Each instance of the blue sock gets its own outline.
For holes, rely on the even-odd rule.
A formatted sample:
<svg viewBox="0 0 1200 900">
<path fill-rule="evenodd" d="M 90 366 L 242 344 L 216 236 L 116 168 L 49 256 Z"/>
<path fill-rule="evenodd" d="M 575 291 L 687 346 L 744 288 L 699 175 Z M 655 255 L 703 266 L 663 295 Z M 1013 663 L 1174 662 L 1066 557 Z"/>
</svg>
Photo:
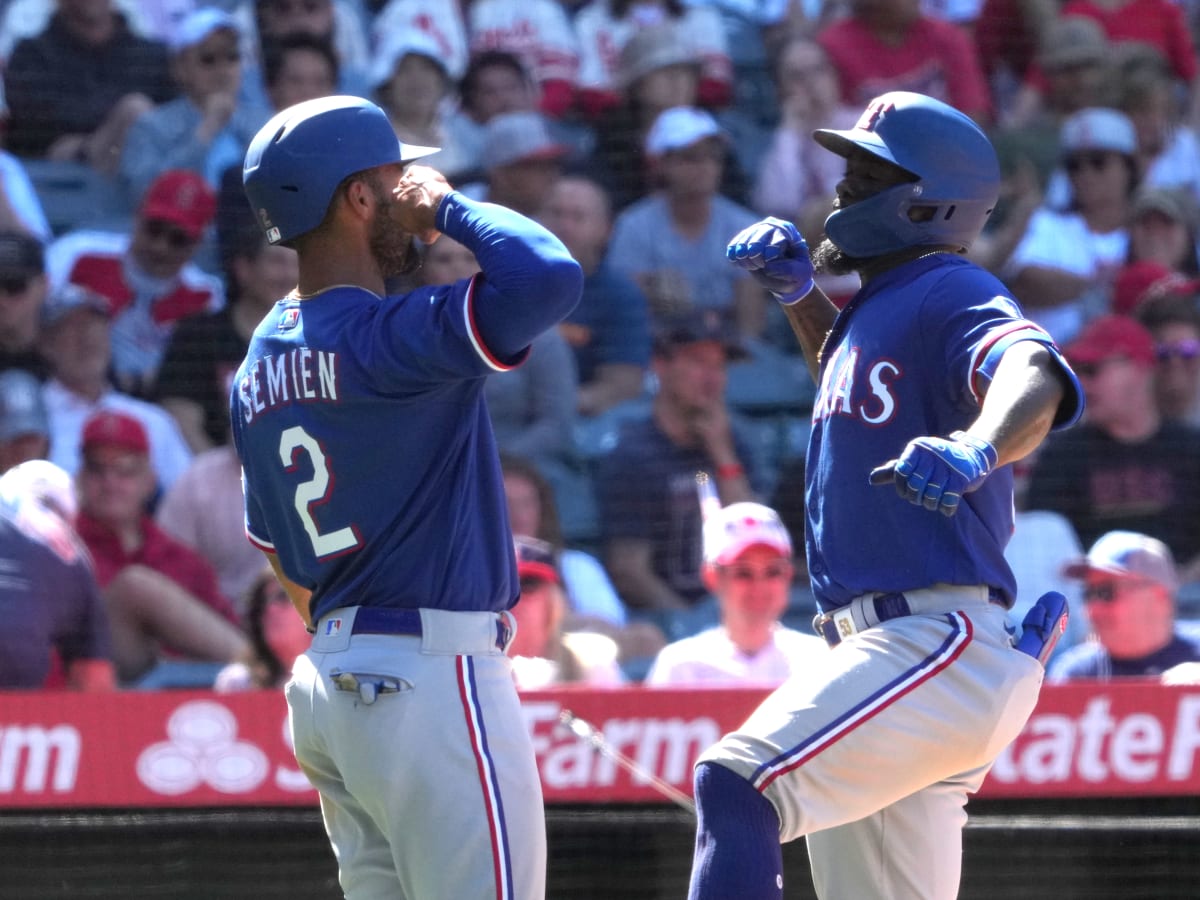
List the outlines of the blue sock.
<svg viewBox="0 0 1200 900">
<path fill-rule="evenodd" d="M 744 779 L 729 769 L 716 763 L 706 762 L 697 767 L 695 778 L 695 798 L 697 806 L 697 834 L 688 900 L 782 900 L 782 853 L 779 835 L 780 822 L 773 806 Z"/>
</svg>

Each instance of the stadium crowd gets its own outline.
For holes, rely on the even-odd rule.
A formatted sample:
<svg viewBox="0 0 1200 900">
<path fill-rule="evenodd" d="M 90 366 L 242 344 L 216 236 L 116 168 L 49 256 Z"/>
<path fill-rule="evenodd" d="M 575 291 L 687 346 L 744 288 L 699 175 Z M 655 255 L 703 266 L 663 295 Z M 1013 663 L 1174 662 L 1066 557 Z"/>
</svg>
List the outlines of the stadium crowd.
<svg viewBox="0 0 1200 900">
<path fill-rule="evenodd" d="M 889 90 L 918 90 L 972 115 L 993 137 L 1005 177 L 1001 200 L 971 258 L 995 273 L 1066 352 L 1088 392 L 1086 420 L 1021 465 L 1016 531 L 1008 554 L 1022 588 L 1014 618 L 1045 589 L 1063 589 L 1078 611 L 1062 647 L 1114 646 L 1110 608 L 1139 602 L 1137 591 L 1105 590 L 1084 560 L 1111 533 L 1142 535 L 1151 545 L 1164 635 L 1176 635 L 1169 658 L 1138 666 L 1092 663 L 1073 672 L 1157 674 L 1200 653 L 1200 523 L 1200 75 L 1195 48 L 1200 4 L 1159 0 L 216 0 L 9 0 L 0 3 L 0 458 L 3 555 L 42 566 L 0 586 L 0 608 L 57 591 L 38 640 L 0 667 L 6 687 L 275 686 L 303 641 L 243 530 L 239 468 L 227 431 L 229 382 L 263 313 L 297 284 L 295 252 L 266 242 L 240 187 L 245 145 L 273 112 L 305 99 L 347 92 L 378 102 L 405 143 L 442 148 L 427 161 L 467 195 L 506 205 L 542 222 L 561 238 L 586 273 L 583 302 L 518 371 L 490 376 L 487 398 L 505 465 L 506 488 L 530 616 L 526 683 L 573 677 L 598 683 L 686 681 L 686 654 L 717 645 L 732 658 L 724 670 L 783 679 L 789 665 L 758 650 L 808 652 L 814 606 L 803 558 L 803 453 L 815 388 L 778 305 L 723 253 L 730 236 L 766 214 L 794 220 L 811 242 L 820 234 L 843 164 L 809 140 L 814 127 L 849 128 L 868 99 Z M 787 528 L 745 560 L 706 548 L 694 474 L 707 471 L 724 505 L 755 504 Z M 469 250 L 446 238 L 424 248 L 423 269 L 395 290 L 470 277 L 478 268 Z M 40 550 L 13 546 L 35 534 L 78 582 L 80 557 L 91 557 L 93 581 L 69 610 Z M 47 459 L 73 478 L 71 503 L 34 467 Z M 835 303 L 854 294 L 857 276 L 818 276 Z M 765 598 L 752 626 L 735 611 L 762 581 Z M 1107 577 L 1136 577 L 1147 562 L 1101 566 Z M 108 661 L 110 675 L 82 677 L 83 664 Z"/>
</svg>

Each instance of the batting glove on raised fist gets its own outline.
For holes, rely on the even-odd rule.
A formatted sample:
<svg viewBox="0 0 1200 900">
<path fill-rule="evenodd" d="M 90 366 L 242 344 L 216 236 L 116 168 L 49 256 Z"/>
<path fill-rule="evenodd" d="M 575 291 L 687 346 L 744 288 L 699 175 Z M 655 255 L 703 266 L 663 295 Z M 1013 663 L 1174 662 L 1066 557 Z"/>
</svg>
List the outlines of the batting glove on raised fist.
<svg viewBox="0 0 1200 900">
<path fill-rule="evenodd" d="M 989 441 L 956 430 L 947 438 L 927 436 L 911 440 L 898 459 L 892 460 L 870 472 L 870 482 L 874 485 L 893 483 L 899 495 L 913 504 L 951 516 L 955 514 L 963 494 L 977 489 L 998 463 L 998 453 Z"/>
<path fill-rule="evenodd" d="M 785 306 L 797 303 L 810 293 L 814 286 L 814 268 L 806 242 L 792 223 L 773 217 L 769 217 L 739 232 L 729 243 L 726 251 L 727 259 L 739 267 L 748 270 L 756 281 L 765 287 Z"/>
</svg>

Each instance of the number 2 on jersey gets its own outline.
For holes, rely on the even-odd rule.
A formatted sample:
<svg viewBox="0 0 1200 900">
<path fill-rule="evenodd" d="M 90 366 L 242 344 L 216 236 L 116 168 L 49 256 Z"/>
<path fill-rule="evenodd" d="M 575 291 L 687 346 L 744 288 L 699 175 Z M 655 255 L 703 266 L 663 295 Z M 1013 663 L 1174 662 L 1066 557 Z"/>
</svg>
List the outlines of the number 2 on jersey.
<svg viewBox="0 0 1200 900">
<path fill-rule="evenodd" d="M 348 526 L 326 533 L 321 533 L 312 514 L 312 507 L 327 502 L 330 488 L 330 476 L 326 457 L 319 443 L 300 426 L 292 426 L 283 431 L 280 438 L 279 452 L 284 468 L 290 471 L 296 468 L 294 457 L 297 450 L 303 450 L 310 458 L 313 468 L 313 477 L 297 486 L 294 497 L 294 505 L 313 547 L 314 554 L 320 558 L 343 552 L 359 545 L 359 538 L 353 528 Z"/>
</svg>

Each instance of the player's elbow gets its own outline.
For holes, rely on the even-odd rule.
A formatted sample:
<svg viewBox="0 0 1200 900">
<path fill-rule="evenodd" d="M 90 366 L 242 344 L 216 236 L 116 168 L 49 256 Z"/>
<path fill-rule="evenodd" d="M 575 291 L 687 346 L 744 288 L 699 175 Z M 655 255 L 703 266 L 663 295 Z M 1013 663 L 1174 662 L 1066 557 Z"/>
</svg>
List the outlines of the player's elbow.
<svg viewBox="0 0 1200 900">
<path fill-rule="evenodd" d="M 543 295 L 548 303 L 553 305 L 560 319 L 569 314 L 578 304 L 581 298 L 584 278 L 581 266 L 569 255 L 564 246 L 562 254 L 555 254 L 547 259 L 543 281 L 544 287 Z"/>
</svg>

